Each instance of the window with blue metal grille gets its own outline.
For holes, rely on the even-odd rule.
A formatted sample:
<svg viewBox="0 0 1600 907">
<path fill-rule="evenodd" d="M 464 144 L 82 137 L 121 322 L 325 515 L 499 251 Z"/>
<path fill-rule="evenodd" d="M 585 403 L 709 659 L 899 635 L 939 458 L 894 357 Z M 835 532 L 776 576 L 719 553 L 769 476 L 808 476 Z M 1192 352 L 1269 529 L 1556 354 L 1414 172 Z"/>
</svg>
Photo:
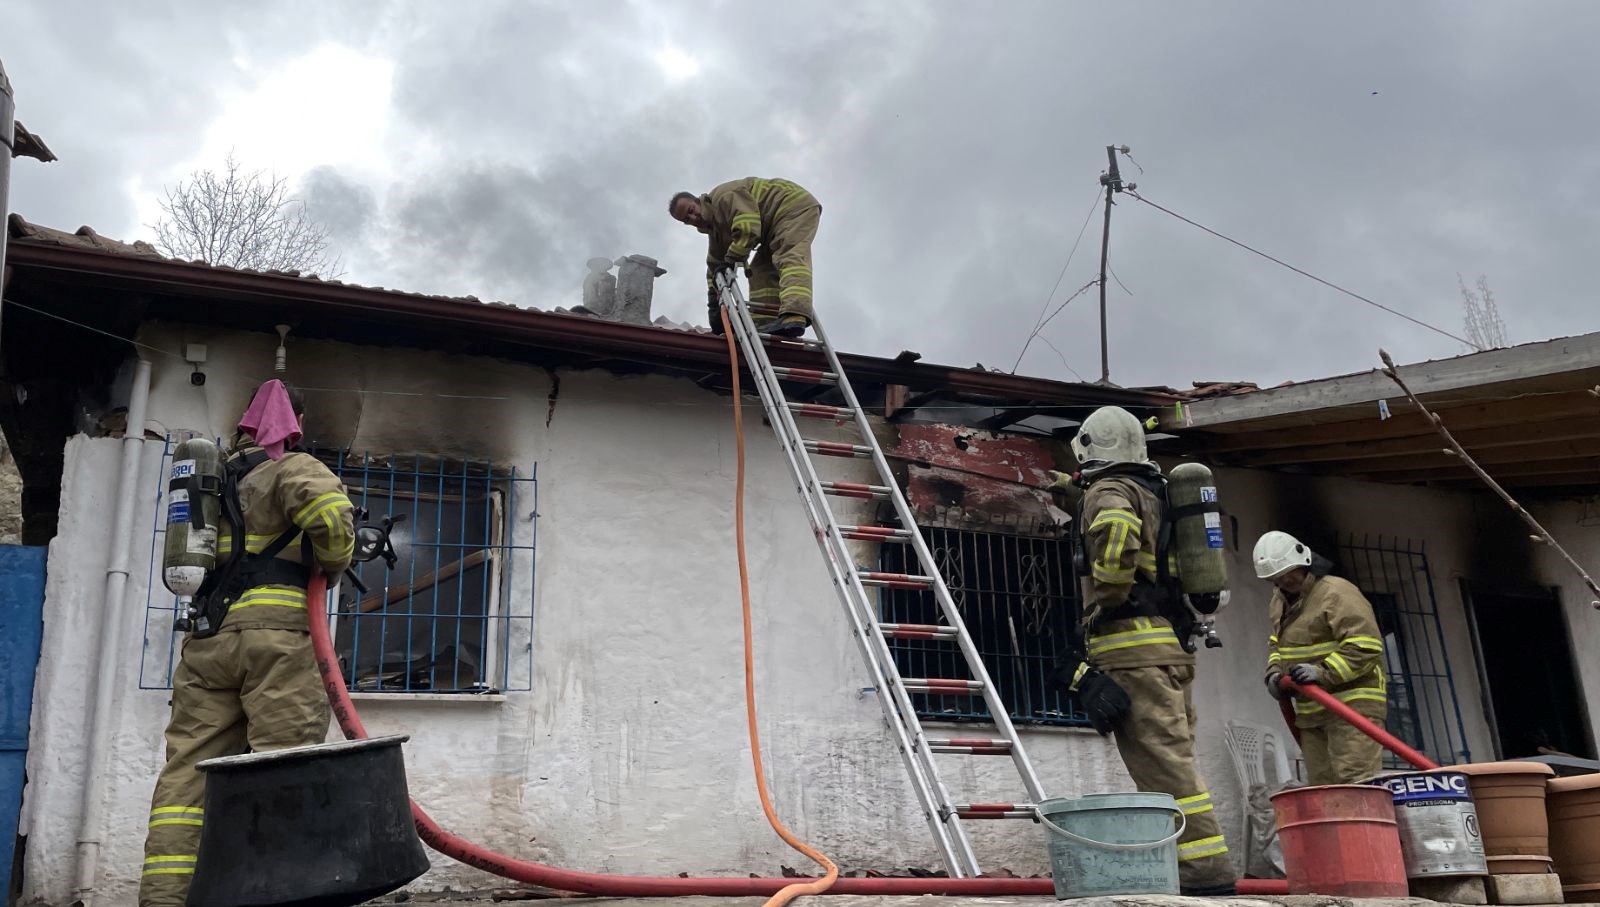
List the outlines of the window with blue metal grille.
<svg viewBox="0 0 1600 907">
<path fill-rule="evenodd" d="M 1078 589 L 1067 539 L 921 526 L 922 533 L 1002 700 L 1006 702 L 1014 722 L 1044 725 L 1087 726 L 1086 716 L 1050 677 L 1058 645 L 1075 624 L 1080 612 Z M 949 641 L 888 640 L 902 677 L 969 679 L 971 675 L 956 647 Z M 888 623 L 945 624 L 932 592 L 880 589 L 880 619 Z M 918 716 L 926 720 L 983 721 L 990 717 L 982 698 L 911 693 Z M 921 573 L 911 546 L 882 545 L 879 562 L 882 571 Z"/>
<path fill-rule="evenodd" d="M 381 558 L 351 568 L 365 592 L 346 576 L 328 613 L 340 662 L 351 691 L 373 693 L 481 694 L 531 689 L 531 625 L 537 513 L 537 473 L 483 463 L 351 454 L 347 451 L 313 451 L 342 479 L 354 504 L 373 519 L 404 516 L 391 534 L 397 560 L 391 570 Z M 177 653 L 171 628 L 177 602 L 160 585 L 163 525 L 158 521 L 153 549 L 141 687 L 169 687 Z M 167 461 L 163 462 L 160 494 L 164 494 Z"/>
<path fill-rule="evenodd" d="M 1340 543 L 1339 573 L 1356 585 L 1372 605 L 1385 644 L 1384 661 L 1388 691 L 1387 731 L 1442 764 L 1471 761 L 1463 724 L 1425 548 L 1422 544 L 1389 536 L 1349 535 Z M 1394 756 L 1386 754 L 1390 767 L 1404 767 Z"/>
</svg>

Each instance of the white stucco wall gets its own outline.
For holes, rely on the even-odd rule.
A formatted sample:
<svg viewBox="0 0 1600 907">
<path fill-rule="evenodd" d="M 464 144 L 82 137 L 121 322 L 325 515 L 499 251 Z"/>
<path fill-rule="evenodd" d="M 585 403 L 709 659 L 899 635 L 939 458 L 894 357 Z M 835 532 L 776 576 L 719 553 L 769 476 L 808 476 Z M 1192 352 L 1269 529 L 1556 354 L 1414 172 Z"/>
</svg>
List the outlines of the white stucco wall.
<svg viewBox="0 0 1600 907">
<path fill-rule="evenodd" d="M 411 792 L 447 828 L 509 853 L 570 868 L 643 874 L 771 874 L 804 863 L 768 831 L 757 804 L 745 739 L 738 587 L 732 535 L 733 445 L 729 400 L 678 379 L 561 370 L 553 404 L 550 372 L 494 360 L 291 340 L 289 378 L 310 390 L 309 441 L 375 453 L 415 453 L 537 466 L 540 481 L 532 692 L 509 693 L 503 702 L 359 701 L 371 732 L 411 734 L 406 750 Z M 778 451 L 753 402 L 746 402 L 749 462 L 748 532 L 764 751 L 779 814 L 844 866 L 888 869 L 939 865 L 873 694 L 860 695 L 868 679 Z M 65 903 L 70 891 L 89 686 L 82 680 L 99 627 L 114 617 L 130 627 L 117 661 L 116 747 L 107 765 L 109 805 L 103 885 L 118 900 L 131 899 L 168 704 L 165 692 L 137 689 L 147 573 L 134 569 L 127 608 L 118 613 L 99 602 L 119 441 L 79 438 L 69 441 L 59 535 L 53 545 L 24 820 L 29 834 L 25 901 Z M 1311 505 L 1342 530 L 1426 538 L 1452 657 L 1467 666 L 1472 656 L 1451 575 L 1468 569 L 1474 515 L 1468 496 L 1225 470 L 1218 478 L 1229 511 L 1239 519 L 1234 601 L 1219 623 L 1227 647 L 1202 653 L 1196 690 L 1202 763 L 1227 831 L 1238 836 L 1241 797 L 1221 736 L 1225 720 L 1244 719 L 1281 731 L 1275 703 L 1260 689 L 1268 586 L 1251 579 L 1248 555 L 1256 536 Z M 186 340 L 210 345 L 205 388 L 190 386 L 188 366 L 170 356 L 156 359 L 149 416 L 164 429 L 226 434 L 254 383 L 270 373 L 275 336 L 150 325 L 141 340 L 174 351 Z M 1110 744 L 1083 730 L 1028 731 L 1029 752 L 1050 792 L 1062 796 L 1132 788 Z M 973 823 L 983 863 L 1029 874 L 1046 869 L 1041 834 L 1030 822 Z M 1025 800 L 1008 760 L 941 757 L 955 798 L 979 802 Z M 160 444 L 146 447 L 133 549 L 138 566 L 149 549 Z M 481 889 L 495 884 L 488 876 L 438 858 L 421 888 Z M 1473 752 L 1488 753 L 1472 670 L 1455 677 Z M 833 477 L 866 480 L 866 464 L 830 459 Z"/>
</svg>

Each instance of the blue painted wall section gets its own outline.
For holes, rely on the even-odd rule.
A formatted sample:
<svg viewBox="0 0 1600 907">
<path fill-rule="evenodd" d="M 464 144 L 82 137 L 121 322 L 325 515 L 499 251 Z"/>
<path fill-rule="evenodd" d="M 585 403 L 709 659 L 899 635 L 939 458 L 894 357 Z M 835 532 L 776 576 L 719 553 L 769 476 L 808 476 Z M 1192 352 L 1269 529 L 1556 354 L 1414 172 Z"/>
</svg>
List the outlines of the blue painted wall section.
<svg viewBox="0 0 1600 907">
<path fill-rule="evenodd" d="M 15 846 L 25 778 L 25 767 L 35 672 L 40 652 L 47 548 L 0 545 L 0 881 L 0 902 L 11 889 Z"/>
</svg>

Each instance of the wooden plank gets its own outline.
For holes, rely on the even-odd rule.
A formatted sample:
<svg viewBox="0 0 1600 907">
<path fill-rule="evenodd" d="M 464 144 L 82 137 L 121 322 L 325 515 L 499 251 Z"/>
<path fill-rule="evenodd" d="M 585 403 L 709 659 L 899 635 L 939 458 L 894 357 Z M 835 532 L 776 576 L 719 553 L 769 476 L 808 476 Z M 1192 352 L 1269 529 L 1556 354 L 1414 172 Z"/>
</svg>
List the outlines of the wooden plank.
<svg viewBox="0 0 1600 907">
<path fill-rule="evenodd" d="M 417 579 L 409 585 L 392 587 L 386 595 L 381 591 L 367 596 L 361 600 L 357 609 L 359 613 L 369 613 L 396 603 L 448 580 L 465 571 L 484 563 L 490 552 L 485 549 L 476 551 L 458 560 L 448 563 Z"/>
<path fill-rule="evenodd" d="M 1176 446 L 1188 451 L 1208 455 L 1285 449 L 1348 442 L 1375 441 L 1425 435 L 1437 438 L 1425 418 L 1414 410 L 1398 412 L 1388 420 L 1379 419 L 1375 405 L 1359 418 L 1298 427 L 1249 431 L 1232 434 L 1184 433 Z M 1600 403 L 1585 389 L 1546 395 L 1453 406 L 1430 405 L 1453 432 L 1459 432 L 1573 417 L 1594 418 L 1600 414 Z"/>
<path fill-rule="evenodd" d="M 1439 453 L 1409 457 L 1398 457 L 1375 461 L 1341 461 L 1337 463 L 1320 464 L 1316 471 L 1330 471 L 1343 475 L 1363 475 L 1377 477 L 1386 472 L 1404 472 L 1425 469 L 1448 468 L 1461 464 L 1461 459 L 1451 454 L 1445 454 L 1442 442 Z M 1473 455 L 1480 464 L 1510 464 L 1546 460 L 1578 458 L 1600 456 L 1600 440 L 1585 440 L 1541 445 L 1536 448 L 1500 448 Z"/>
<path fill-rule="evenodd" d="M 1219 456 L 1218 460 L 1232 466 L 1259 467 L 1339 461 L 1370 460 L 1431 453 L 1441 449 L 1440 437 L 1431 431 L 1426 435 L 1380 440 L 1353 441 L 1305 447 L 1296 447 L 1252 453 L 1242 452 Z M 1456 430 L 1450 419 L 1444 421 L 1457 439 L 1475 457 L 1479 451 L 1508 447 L 1538 447 L 1548 443 L 1600 438 L 1600 405 L 1595 416 L 1565 417 L 1555 421 L 1531 422 L 1527 420 L 1498 427 L 1472 430 Z M 1508 412 L 1514 408 L 1507 404 L 1505 408 Z"/>
<path fill-rule="evenodd" d="M 1600 487 L 1600 474 L 1593 469 L 1574 473 L 1554 473 L 1519 477 L 1495 478 L 1508 489 L 1559 488 L 1586 495 L 1595 494 Z M 1456 490 L 1470 490 L 1474 488 L 1489 491 L 1481 480 L 1474 476 L 1470 479 L 1461 478 L 1429 483 L 1431 487 Z"/>
<path fill-rule="evenodd" d="M 1543 476 L 1553 474 L 1578 474 L 1587 469 L 1590 481 L 1600 483 L 1600 457 L 1575 457 L 1498 464 L 1485 469 L 1496 479 L 1508 483 L 1519 477 Z M 1356 477 L 1389 483 L 1445 482 L 1477 478 L 1468 467 L 1462 465 L 1439 468 L 1374 474 Z"/>
<path fill-rule="evenodd" d="M 1399 374 L 1419 396 L 1483 387 L 1537 377 L 1600 369 L 1600 332 L 1398 367 Z M 1172 412 L 1161 413 L 1162 430 L 1179 431 L 1344 406 L 1371 404 L 1397 396 L 1393 383 L 1377 369 L 1368 372 L 1261 390 L 1246 394 L 1194 402 L 1185 406 L 1186 418 L 1180 422 Z"/>
</svg>

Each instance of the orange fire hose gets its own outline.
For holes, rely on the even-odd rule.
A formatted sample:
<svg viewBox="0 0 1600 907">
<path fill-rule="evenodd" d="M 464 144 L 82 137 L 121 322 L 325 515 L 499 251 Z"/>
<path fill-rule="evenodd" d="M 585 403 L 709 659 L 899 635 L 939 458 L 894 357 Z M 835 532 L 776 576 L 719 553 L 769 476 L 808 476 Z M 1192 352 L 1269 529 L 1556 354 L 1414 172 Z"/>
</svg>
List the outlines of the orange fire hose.
<svg viewBox="0 0 1600 907">
<path fill-rule="evenodd" d="M 794 835 L 779 819 L 772 804 L 765 777 L 758 730 L 754 674 L 752 616 L 745 538 L 744 510 L 746 463 L 742 412 L 740 366 L 734 335 L 725 308 L 720 312 L 729 354 L 732 385 L 734 427 L 736 444 L 735 534 L 740 582 L 744 644 L 744 674 L 748 732 L 756 784 L 762 808 L 771 827 L 788 845 L 824 868 L 824 877 L 788 885 L 767 900 L 764 907 L 781 907 L 799 896 L 821 894 L 833 886 L 839 875 L 838 868 L 829 858 Z"/>
</svg>

